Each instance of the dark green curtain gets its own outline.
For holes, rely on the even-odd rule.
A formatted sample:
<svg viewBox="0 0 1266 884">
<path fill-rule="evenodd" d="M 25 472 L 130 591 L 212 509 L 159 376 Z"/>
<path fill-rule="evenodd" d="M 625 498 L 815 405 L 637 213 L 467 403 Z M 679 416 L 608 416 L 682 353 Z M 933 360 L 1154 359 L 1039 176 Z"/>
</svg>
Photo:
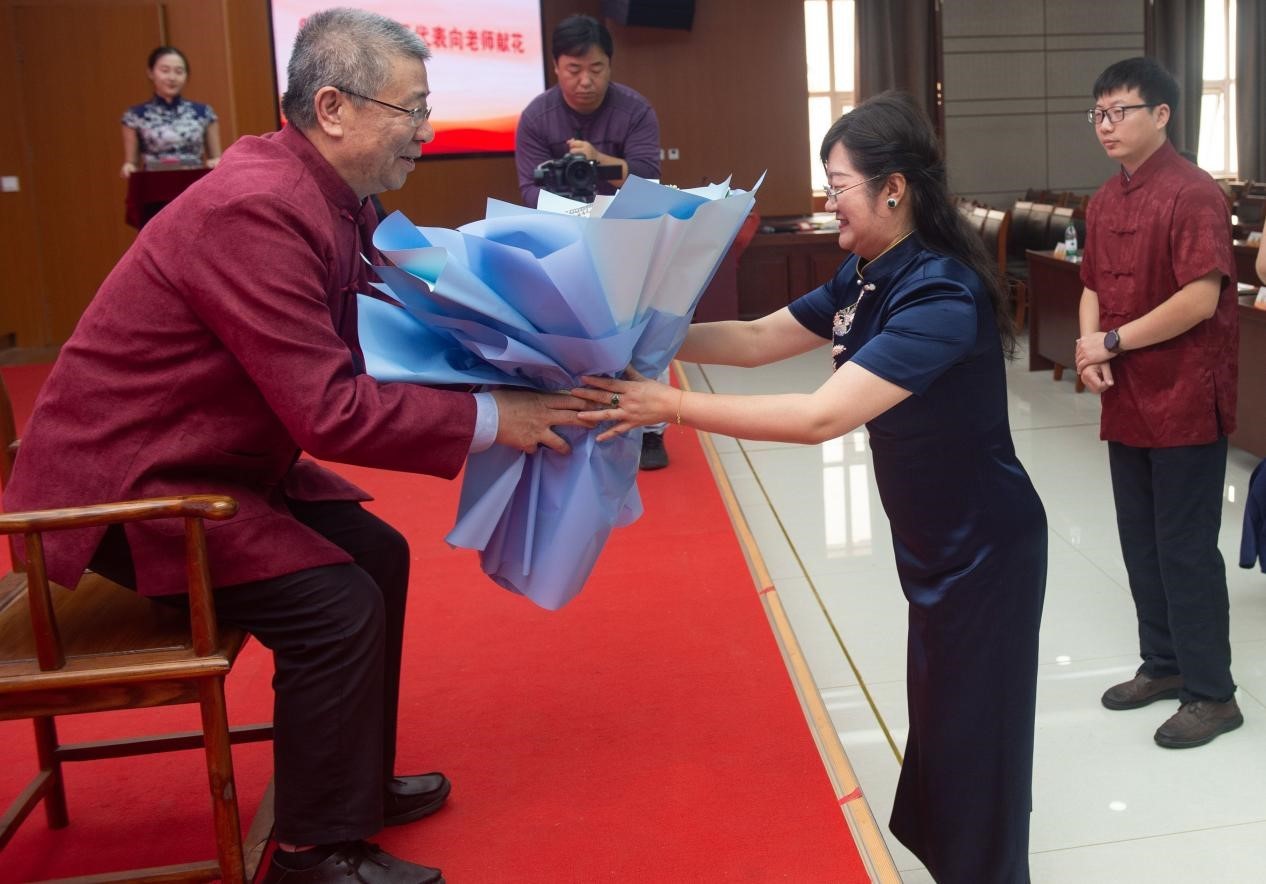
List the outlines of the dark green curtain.
<svg viewBox="0 0 1266 884">
<path fill-rule="evenodd" d="M 1168 136 L 1178 150 L 1198 151 L 1203 80 L 1204 0 L 1150 0 L 1148 11 L 1148 41 L 1147 54 L 1153 57 L 1177 79 L 1181 90 L 1179 107 L 1171 109 L 1172 117 L 1168 127 Z"/>
<path fill-rule="evenodd" d="M 857 93 L 859 101 L 889 89 L 909 92 L 935 122 L 939 117 L 936 94 L 936 66 L 939 32 L 934 0 L 906 0 L 902 3 L 883 0 L 857 0 Z"/>
<path fill-rule="evenodd" d="M 1259 180 L 1266 179 L 1266 85 L 1266 61 L 1262 58 L 1266 50 L 1266 10 L 1261 0 L 1239 0 L 1237 7 L 1236 83 L 1237 87 L 1236 113 L 1239 178 Z"/>
</svg>

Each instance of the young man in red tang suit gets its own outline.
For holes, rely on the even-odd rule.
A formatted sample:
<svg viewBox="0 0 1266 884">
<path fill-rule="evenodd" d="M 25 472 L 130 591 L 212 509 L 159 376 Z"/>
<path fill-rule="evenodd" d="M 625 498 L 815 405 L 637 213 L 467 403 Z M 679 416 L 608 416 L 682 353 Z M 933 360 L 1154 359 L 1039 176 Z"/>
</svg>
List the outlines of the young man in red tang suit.
<svg viewBox="0 0 1266 884">
<path fill-rule="evenodd" d="M 1133 679 L 1108 688 L 1101 703 L 1111 710 L 1135 709 L 1160 700 L 1180 700 L 1179 708 L 1153 734 L 1157 745 L 1174 749 L 1200 746 L 1243 724 L 1230 669 L 1229 604 L 1224 562 L 1218 548 L 1228 437 L 1235 428 L 1238 330 L 1235 268 L 1229 210 L 1213 178 L 1176 152 L 1165 132 L 1180 91 L 1173 77 L 1152 59 L 1140 57 L 1116 63 L 1103 72 L 1094 85 L 1095 104 L 1087 116 L 1108 156 L 1121 164 L 1121 171 L 1098 190 L 1089 207 L 1076 368 L 1085 385 L 1102 396 L 1101 437 L 1106 440 L 1121 547 L 1137 614 L 1141 664 Z"/>
</svg>

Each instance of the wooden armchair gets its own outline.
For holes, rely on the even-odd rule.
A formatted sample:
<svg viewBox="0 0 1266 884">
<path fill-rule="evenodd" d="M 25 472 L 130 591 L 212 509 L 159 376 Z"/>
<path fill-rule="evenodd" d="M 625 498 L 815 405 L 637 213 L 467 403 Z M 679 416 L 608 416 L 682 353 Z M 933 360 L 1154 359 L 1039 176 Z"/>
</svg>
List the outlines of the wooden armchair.
<svg viewBox="0 0 1266 884">
<path fill-rule="evenodd" d="M 272 724 L 229 729 L 223 683 L 247 637 L 240 629 L 218 629 L 212 599 L 203 519 L 223 520 L 235 515 L 237 503 L 224 496 L 199 495 L 0 515 L 0 534 L 25 537 L 27 568 L 0 578 L 0 720 L 32 719 L 40 771 L 0 818 L 0 850 L 41 801 L 50 827 L 61 828 L 69 823 L 61 766 L 65 762 L 204 747 L 214 820 L 215 860 L 136 870 L 92 878 L 96 881 L 249 881 L 272 824 L 268 801 L 248 839 L 251 850 L 243 850 L 230 746 L 231 742 L 271 739 Z M 189 597 L 188 607 L 160 604 L 88 571 L 73 592 L 47 582 L 41 536 L 48 531 L 123 523 L 160 518 L 184 519 Z M 202 731 L 79 744 L 60 744 L 54 718 L 60 715 L 185 703 L 200 704 Z M 0 488 L 7 479 L 16 445 L 10 401 L 0 378 Z"/>
</svg>

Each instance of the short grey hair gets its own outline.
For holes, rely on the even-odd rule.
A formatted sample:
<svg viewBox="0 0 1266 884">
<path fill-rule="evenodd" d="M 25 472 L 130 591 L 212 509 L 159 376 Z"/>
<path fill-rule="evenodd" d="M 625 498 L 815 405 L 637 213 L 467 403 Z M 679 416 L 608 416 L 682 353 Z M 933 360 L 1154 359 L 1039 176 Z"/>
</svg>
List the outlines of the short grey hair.
<svg viewBox="0 0 1266 884">
<path fill-rule="evenodd" d="M 395 21 L 376 13 L 350 8 L 335 8 L 316 13 L 308 18 L 297 35 L 288 67 L 288 88 L 282 99 L 282 112 L 292 125 L 304 130 L 316 127 L 315 95 L 322 87 L 333 86 L 374 97 L 388 81 L 393 58 L 413 58 L 424 62 L 432 56 L 425 42 L 414 32 Z M 354 102 L 363 103 L 362 99 L 351 97 Z"/>
</svg>

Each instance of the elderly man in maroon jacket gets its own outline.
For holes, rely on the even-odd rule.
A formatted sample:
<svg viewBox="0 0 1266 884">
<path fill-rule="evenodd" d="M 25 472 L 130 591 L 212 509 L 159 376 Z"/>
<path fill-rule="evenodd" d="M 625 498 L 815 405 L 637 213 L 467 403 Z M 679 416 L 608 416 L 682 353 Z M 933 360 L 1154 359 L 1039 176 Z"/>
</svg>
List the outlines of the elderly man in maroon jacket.
<svg viewBox="0 0 1266 884">
<path fill-rule="evenodd" d="M 402 186 L 433 131 L 428 123 L 427 48 L 412 32 L 378 15 L 336 9 L 310 17 L 297 37 L 283 107 L 289 122 L 279 133 L 237 141 L 218 168 L 155 218 L 110 274 L 59 356 L 30 421 L 4 505 L 12 510 L 197 492 L 227 493 L 239 502 L 239 516 L 210 528 L 208 542 L 219 617 L 248 630 L 275 653 L 276 829 L 280 845 L 268 881 L 442 881 L 439 871 L 397 859 L 363 841 L 383 826 L 411 821 L 439 809 L 451 788 L 443 775 L 394 776 L 398 686 L 409 553 L 405 538 L 359 506 L 368 495 L 300 455 L 301 450 L 323 459 L 452 478 L 470 452 L 497 443 L 531 451 L 541 444 L 563 453 L 569 448 L 550 426 L 577 424 L 578 399 L 525 392 L 461 393 L 377 381 L 365 374 L 356 331 L 356 294 L 369 291 L 365 260 L 376 218 L 368 196 Z M 156 597 L 181 592 L 183 549 L 178 527 L 149 524 L 61 533 L 46 540 L 51 578 L 71 586 L 87 564 Z"/>
</svg>

